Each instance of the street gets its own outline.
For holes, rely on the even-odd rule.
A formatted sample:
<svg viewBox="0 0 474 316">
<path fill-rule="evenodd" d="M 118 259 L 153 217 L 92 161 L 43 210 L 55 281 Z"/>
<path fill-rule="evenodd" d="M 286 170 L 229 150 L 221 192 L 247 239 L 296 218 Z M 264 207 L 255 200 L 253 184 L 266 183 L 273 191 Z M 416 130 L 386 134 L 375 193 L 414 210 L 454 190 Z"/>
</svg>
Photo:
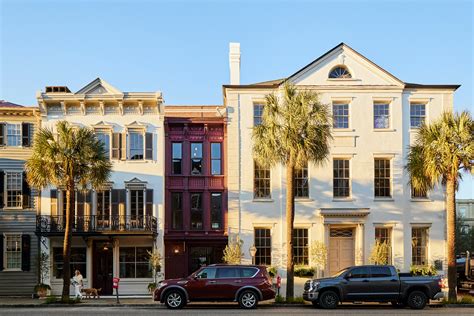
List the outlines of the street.
<svg viewBox="0 0 474 316">
<path fill-rule="evenodd" d="M 474 315 L 474 308 L 460 308 L 428 307 L 424 310 L 418 311 L 407 309 L 395 309 L 390 306 L 370 305 L 359 306 L 349 305 L 342 306 L 335 310 L 328 310 L 316 309 L 311 306 L 285 307 L 262 307 L 255 310 L 245 311 L 240 309 L 235 305 L 220 305 L 216 308 L 211 305 L 191 305 L 182 310 L 171 311 L 160 307 L 105 307 L 89 307 L 85 306 L 61 307 L 12 308 L 0 308 L 0 315 L 16 315 L 14 316 L 26 315 L 30 316 L 35 315 L 92 315 L 96 316 L 103 315 L 175 315 L 211 315 L 215 316 L 224 315 L 248 315 L 252 314 L 261 315 L 357 315 L 411 315 L 416 314 L 431 315 L 456 314 L 456 316 L 465 315 Z"/>
</svg>

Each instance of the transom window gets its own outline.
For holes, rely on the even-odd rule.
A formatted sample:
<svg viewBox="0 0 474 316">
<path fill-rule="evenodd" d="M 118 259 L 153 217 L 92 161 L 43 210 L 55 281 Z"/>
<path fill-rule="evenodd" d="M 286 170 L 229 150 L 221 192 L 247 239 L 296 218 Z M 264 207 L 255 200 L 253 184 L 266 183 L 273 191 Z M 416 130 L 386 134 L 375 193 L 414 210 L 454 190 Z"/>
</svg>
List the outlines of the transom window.
<svg viewBox="0 0 474 316">
<path fill-rule="evenodd" d="M 390 128 L 390 105 L 386 103 L 375 103 L 374 106 L 374 128 L 377 129 L 386 129 Z"/>
<path fill-rule="evenodd" d="M 410 127 L 413 128 L 419 128 L 425 121 L 426 113 L 425 104 L 423 103 L 411 103 L 410 106 Z"/>
<path fill-rule="evenodd" d="M 181 174 L 182 172 L 182 143 L 172 143 L 172 173 L 175 174 Z"/>
<path fill-rule="evenodd" d="M 22 135 L 21 124 L 7 124 L 7 142 L 8 146 L 20 146 L 22 145 L 21 140 Z"/>
<path fill-rule="evenodd" d="M 307 166 L 302 168 L 295 168 L 295 197 L 301 198 L 305 198 L 309 197 L 309 191 L 308 174 L 308 170 Z"/>
<path fill-rule="evenodd" d="M 191 143 L 191 174 L 194 175 L 198 175 L 202 174 L 202 167 L 203 153 L 202 148 L 203 144 L 201 143 Z"/>
<path fill-rule="evenodd" d="M 388 227 L 379 227 L 375 228 L 375 240 L 380 242 L 378 243 L 385 243 L 388 247 L 389 249 L 387 255 L 387 263 L 391 265 L 391 233 L 392 229 Z"/>
<path fill-rule="evenodd" d="M 308 229 L 298 228 L 293 230 L 293 247 L 294 265 L 309 265 L 308 254 L 308 247 L 309 249 L 308 240 Z"/>
<path fill-rule="evenodd" d="M 340 129 L 345 128 L 349 128 L 349 105 L 347 104 L 333 104 L 333 128 L 336 128 Z"/>
<path fill-rule="evenodd" d="M 266 168 L 259 166 L 255 161 L 254 166 L 254 198 L 258 199 L 261 198 L 271 198 L 270 174 L 270 168 Z"/>
<path fill-rule="evenodd" d="M 271 265 L 271 233 L 270 229 L 264 228 L 255 228 L 254 233 L 255 238 L 254 243 L 257 250 L 255 257 L 255 265 Z"/>
<path fill-rule="evenodd" d="M 378 158 L 374 160 L 374 187 L 375 191 L 374 193 L 375 197 L 391 197 L 391 174 L 390 159 L 382 158 Z"/>
<path fill-rule="evenodd" d="M 342 66 L 337 66 L 331 70 L 329 74 L 329 78 L 336 79 L 348 79 L 353 77 L 347 68 L 348 67 Z"/>
<path fill-rule="evenodd" d="M 22 206 L 22 172 L 6 172 L 6 183 L 7 183 L 6 187 L 7 203 L 7 207 L 11 207 L 14 208 Z"/>
<path fill-rule="evenodd" d="M 349 159 L 333 159 L 333 196 L 336 198 L 344 198 L 350 196 L 350 176 L 349 163 Z"/>
<path fill-rule="evenodd" d="M 253 114 L 254 120 L 254 126 L 260 125 L 262 123 L 262 119 L 264 106 L 265 105 L 257 103 L 255 104 L 254 105 L 254 116 Z"/>
<path fill-rule="evenodd" d="M 428 232 L 428 228 L 422 227 L 424 228 L 412 228 L 412 265 L 419 266 L 423 266 L 428 264 L 427 251 Z"/>
<path fill-rule="evenodd" d="M 22 257 L 21 238 L 21 234 L 5 234 L 5 246 L 6 266 L 5 268 L 9 270 L 21 270 Z"/>
<path fill-rule="evenodd" d="M 130 159 L 133 160 L 140 160 L 144 159 L 144 146 L 143 133 L 141 132 L 130 132 L 129 135 L 130 144 L 129 147 Z"/>
</svg>

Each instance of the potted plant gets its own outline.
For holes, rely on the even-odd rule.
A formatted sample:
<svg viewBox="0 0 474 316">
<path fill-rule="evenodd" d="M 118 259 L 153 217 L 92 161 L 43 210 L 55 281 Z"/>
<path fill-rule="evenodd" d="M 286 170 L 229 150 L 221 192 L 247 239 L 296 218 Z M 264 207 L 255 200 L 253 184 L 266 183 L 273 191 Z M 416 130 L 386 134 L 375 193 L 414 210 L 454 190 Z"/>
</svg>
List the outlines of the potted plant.
<svg viewBox="0 0 474 316">
<path fill-rule="evenodd" d="M 40 252 L 39 259 L 39 261 L 40 283 L 35 286 L 34 290 L 40 298 L 44 298 L 48 295 L 48 291 L 52 290 L 51 289 L 50 285 L 44 283 L 44 281 L 47 277 L 49 273 L 49 255 L 43 252 Z"/>
<path fill-rule="evenodd" d="M 148 284 L 147 288 L 148 288 L 149 293 L 153 294 L 153 293 L 157 286 L 157 275 L 161 270 L 161 262 L 162 258 L 161 254 L 157 251 L 153 251 L 155 252 L 147 251 L 149 256 L 149 264 L 152 269 L 153 273 L 153 282 Z"/>
</svg>

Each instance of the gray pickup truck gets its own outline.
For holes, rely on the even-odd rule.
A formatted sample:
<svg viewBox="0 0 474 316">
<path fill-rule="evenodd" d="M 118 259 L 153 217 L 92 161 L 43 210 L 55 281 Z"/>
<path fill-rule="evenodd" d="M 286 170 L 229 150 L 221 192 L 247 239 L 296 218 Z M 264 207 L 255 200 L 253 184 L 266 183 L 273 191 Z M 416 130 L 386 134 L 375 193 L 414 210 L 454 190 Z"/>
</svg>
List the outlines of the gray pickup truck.
<svg viewBox="0 0 474 316">
<path fill-rule="evenodd" d="M 390 302 L 395 306 L 402 306 L 407 305 L 413 309 L 423 309 L 429 301 L 429 299 L 439 299 L 443 297 L 443 293 L 441 289 L 442 281 L 439 276 L 432 277 L 426 276 L 412 276 L 409 274 L 399 274 L 393 266 L 387 265 L 367 265 L 363 266 L 356 266 L 343 269 L 331 277 L 312 280 L 305 282 L 303 297 L 306 301 L 311 301 L 313 305 L 328 309 L 332 308 L 336 308 L 339 302 Z"/>
</svg>

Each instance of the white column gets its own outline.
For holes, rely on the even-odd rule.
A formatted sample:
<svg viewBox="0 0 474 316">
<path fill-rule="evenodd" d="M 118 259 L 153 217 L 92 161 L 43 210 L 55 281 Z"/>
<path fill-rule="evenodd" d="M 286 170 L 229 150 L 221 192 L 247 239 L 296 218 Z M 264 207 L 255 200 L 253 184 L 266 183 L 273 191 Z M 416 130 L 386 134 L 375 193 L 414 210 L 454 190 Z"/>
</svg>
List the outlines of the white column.
<svg viewBox="0 0 474 316">
<path fill-rule="evenodd" d="M 327 255 L 326 266 L 323 272 L 324 272 L 324 276 L 326 276 L 330 270 L 329 267 L 329 260 L 330 242 L 330 225 L 326 223 L 323 224 L 324 229 L 324 233 L 323 231 L 324 237 L 324 243 L 328 251 Z"/>
<path fill-rule="evenodd" d="M 85 272 L 87 280 L 87 287 L 92 287 L 92 280 L 93 268 L 92 264 L 93 256 L 93 241 L 90 239 L 87 240 L 86 259 L 86 272 Z"/>
<path fill-rule="evenodd" d="M 113 276 L 115 277 L 119 277 L 119 240 L 120 239 L 116 238 L 112 240 L 113 248 Z"/>
</svg>

